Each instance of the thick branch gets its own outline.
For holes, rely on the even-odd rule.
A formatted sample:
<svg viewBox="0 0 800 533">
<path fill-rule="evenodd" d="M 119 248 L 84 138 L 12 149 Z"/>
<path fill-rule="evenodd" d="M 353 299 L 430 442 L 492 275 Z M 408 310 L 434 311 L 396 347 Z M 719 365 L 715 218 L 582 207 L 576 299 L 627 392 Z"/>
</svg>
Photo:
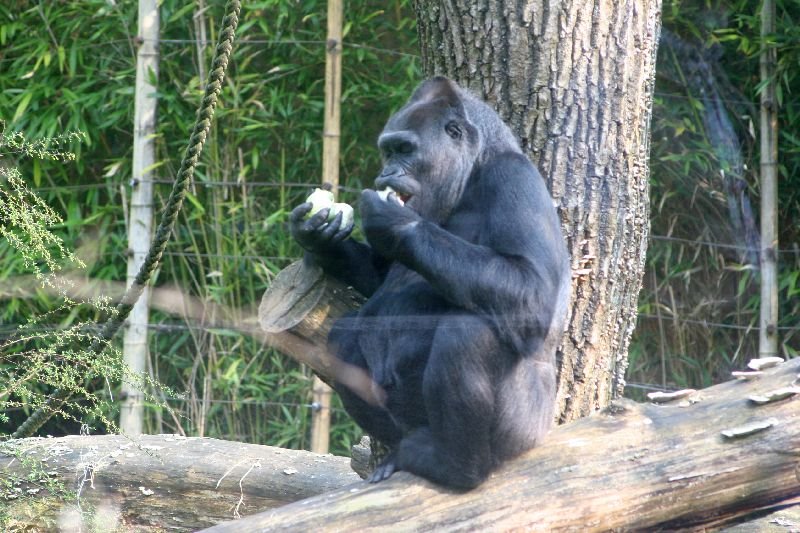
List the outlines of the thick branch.
<svg viewBox="0 0 800 533">
<path fill-rule="evenodd" d="M 770 509 L 800 496 L 800 394 L 760 406 L 747 398 L 796 384 L 800 367 L 799 358 L 783 364 L 751 382 L 730 382 L 699 391 L 675 405 L 621 403 L 605 412 L 554 429 L 544 445 L 505 465 L 477 490 L 462 494 L 452 493 L 403 472 L 374 486 L 362 483 L 264 513 L 214 527 L 213 532 L 266 530 L 294 531 L 387 529 L 420 531 L 459 528 L 475 530 L 562 530 L 587 531 L 669 529 L 711 527 L 734 521 L 755 511 Z M 725 437 L 721 432 L 755 423 L 766 428 L 738 439 Z"/>
<path fill-rule="evenodd" d="M 29 479 L 31 471 L 52 472 L 69 490 L 80 490 L 81 510 L 103 511 L 114 523 L 191 530 L 230 518 L 236 509 L 241 514 L 272 509 L 267 512 L 217 526 L 213 531 L 271 530 L 370 529 L 434 530 L 444 528 L 605 531 L 610 529 L 641 530 L 714 527 L 798 501 L 800 491 L 800 394 L 761 405 L 748 399 L 797 384 L 800 362 L 798 358 L 766 372 L 754 382 L 729 382 L 694 393 L 676 405 L 633 404 L 628 401 L 605 412 L 555 429 L 544 445 L 505 465 L 482 487 L 464 494 L 451 493 L 403 472 L 376 486 L 357 481 L 344 458 L 210 439 L 149 436 L 135 442 L 119 436 L 77 437 L 21 440 L 6 444 L 0 457 L 5 481 L 18 479 L 19 499 L 0 499 L 0 515 L 12 518 L 14 525 L 46 527 L 77 515 L 78 505 L 65 503 L 41 487 L 40 476 Z M 723 436 L 723 431 L 748 426 L 764 428 L 736 439 Z M 275 509 L 279 505 L 311 496 L 306 500 Z"/>
<path fill-rule="evenodd" d="M 169 435 L 145 436 L 135 440 L 110 436 L 75 436 L 59 438 L 34 438 L 8 442 L 0 450 L 1 479 L 13 485 L 0 493 L 0 529 L 8 528 L 47 530 L 52 525 L 75 521 L 74 525 L 79 527 L 83 519 L 78 511 L 100 510 L 118 524 L 135 525 L 138 532 L 149 526 L 159 530 L 191 531 L 233 518 L 235 512 L 243 514 L 272 508 L 349 485 L 360 478 L 350 470 L 348 458 L 205 438 L 186 438 Z M 65 501 L 62 494 L 52 494 L 41 481 L 48 474 L 50 479 L 60 482 L 66 490 L 80 493 L 77 501 Z M 116 530 L 107 523 L 95 525 L 101 530 Z"/>
<path fill-rule="evenodd" d="M 332 322 L 347 312 L 358 308 L 365 299 L 354 290 L 323 274 L 321 270 L 305 266 L 302 262 L 297 262 L 281 271 L 265 294 L 257 317 L 254 310 L 233 308 L 192 296 L 176 287 L 163 286 L 152 289 L 150 305 L 152 309 L 179 316 L 207 327 L 228 328 L 258 339 L 310 368 L 327 382 L 337 380 L 348 385 L 368 401 L 374 402 L 371 380 L 362 370 L 340 362 L 327 351 L 326 338 Z M 45 285 L 31 276 L 23 276 L 0 282 L 0 296 L 30 297 L 42 289 L 56 296 L 65 296 L 79 301 L 97 296 L 120 297 L 125 291 L 124 283 L 94 280 L 72 274 L 67 274 L 60 277 L 58 286 Z"/>
</svg>

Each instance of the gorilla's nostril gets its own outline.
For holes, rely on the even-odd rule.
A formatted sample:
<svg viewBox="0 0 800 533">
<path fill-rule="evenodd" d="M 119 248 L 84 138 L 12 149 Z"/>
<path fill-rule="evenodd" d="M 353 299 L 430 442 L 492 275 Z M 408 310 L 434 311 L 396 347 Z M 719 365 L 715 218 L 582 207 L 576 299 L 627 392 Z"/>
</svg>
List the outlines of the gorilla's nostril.
<svg viewBox="0 0 800 533">
<path fill-rule="evenodd" d="M 415 149 L 415 145 L 408 141 L 403 141 L 398 143 L 395 149 L 397 153 L 402 154 L 409 154 L 413 153 Z"/>
</svg>

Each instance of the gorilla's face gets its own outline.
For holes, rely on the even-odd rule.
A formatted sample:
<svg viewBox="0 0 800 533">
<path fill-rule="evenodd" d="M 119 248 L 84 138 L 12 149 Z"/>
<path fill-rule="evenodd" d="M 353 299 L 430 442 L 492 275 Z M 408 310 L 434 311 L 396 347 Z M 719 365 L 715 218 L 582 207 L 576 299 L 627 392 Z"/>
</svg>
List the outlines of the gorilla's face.
<svg viewBox="0 0 800 533">
<path fill-rule="evenodd" d="M 383 170 L 375 182 L 377 191 L 389 187 L 395 190 L 400 201 L 424 218 L 440 223 L 446 219 L 459 200 L 480 150 L 479 132 L 466 118 L 463 108 L 449 85 L 443 85 L 442 90 L 415 97 L 403 108 L 390 118 L 378 140 L 384 163 Z"/>
</svg>

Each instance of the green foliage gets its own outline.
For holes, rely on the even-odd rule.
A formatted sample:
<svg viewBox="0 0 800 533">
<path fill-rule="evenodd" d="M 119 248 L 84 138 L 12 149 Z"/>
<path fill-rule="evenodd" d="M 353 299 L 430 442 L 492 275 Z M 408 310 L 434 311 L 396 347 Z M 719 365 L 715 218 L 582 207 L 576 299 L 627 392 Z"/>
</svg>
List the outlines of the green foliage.
<svg viewBox="0 0 800 533">
<path fill-rule="evenodd" d="M 28 141 L 20 131 L 8 134 L 3 132 L 0 136 L 0 235 L 22 260 L 24 267 L 34 271 L 37 278 L 51 285 L 57 280 L 52 276 L 43 276 L 39 261 L 52 273 L 60 270 L 60 260 L 66 259 L 78 266 L 83 266 L 82 262 L 72 253 L 66 250 L 60 237 L 49 231 L 49 227 L 61 222 L 60 218 L 53 209 L 27 187 L 18 169 L 3 165 L 2 160 L 9 157 L 27 157 L 52 161 L 69 161 L 75 159 L 75 155 L 64 146 L 81 138 L 80 133 L 70 133 L 53 138 Z"/>
<path fill-rule="evenodd" d="M 757 255 L 745 231 L 747 227 L 758 228 L 759 195 L 758 133 L 760 27 L 760 1 L 737 0 L 706 3 L 664 2 L 664 38 L 660 47 L 652 126 L 651 175 L 652 238 L 648 252 L 647 269 L 640 301 L 640 319 L 630 350 L 629 382 L 682 387 L 703 387 L 729 378 L 729 371 L 740 368 L 758 353 L 759 281 Z M 800 302 L 797 283 L 800 266 L 798 213 L 800 209 L 800 151 L 795 133 L 800 114 L 800 52 L 797 19 L 800 9 L 796 3 L 778 3 L 777 32 L 763 44 L 777 48 L 780 92 L 779 184 L 779 261 L 780 341 L 784 356 L 796 356 L 800 348 Z"/>
<path fill-rule="evenodd" d="M 68 294 L 72 284 L 62 273 L 65 261 L 73 267 L 82 267 L 83 263 L 71 252 L 67 251 L 61 237 L 52 232 L 50 228 L 62 222 L 62 218 L 26 185 L 19 170 L 6 163 L 7 157 L 35 157 L 41 160 L 58 162 L 75 160 L 75 155 L 67 147 L 68 142 L 80 140 L 81 134 L 68 134 L 54 138 L 28 141 L 22 133 L 0 135 L 0 234 L 7 257 L 19 260 L 11 263 L 6 271 L 18 285 L 49 287 L 55 302 L 48 299 L 49 311 L 28 317 L 0 341 L 0 425 L 9 425 L 8 412 L 21 409 L 27 412 L 43 407 L 82 424 L 91 420 L 113 429 L 114 423 L 108 418 L 109 406 L 96 392 L 91 377 L 103 377 L 107 383 L 127 381 L 154 388 L 159 388 L 145 376 L 132 374 L 122 362 L 119 352 L 110 348 L 98 354 L 88 348 L 97 340 L 93 322 L 78 319 L 51 329 L 40 327 L 48 321 L 65 314 L 76 318 L 83 307 L 107 314 L 114 312 L 103 298 L 75 302 Z M 47 395 L 54 388 L 79 396 L 80 400 L 63 405 L 46 403 Z M 35 283 L 24 276 L 33 271 Z"/>
<path fill-rule="evenodd" d="M 325 2 L 264 0 L 244 3 L 237 40 L 216 117 L 192 189 L 159 272 L 157 283 L 176 283 L 188 293 L 251 315 L 274 274 L 301 253 L 285 231 L 286 214 L 320 182 L 325 48 Z M 10 132 L 25 131 L 32 139 L 76 129 L 87 132 L 85 143 L 75 149 L 78 161 L 69 166 L 43 161 L 20 161 L 20 168 L 30 187 L 64 219 L 54 227 L 68 248 L 78 248 L 92 278 L 125 280 L 126 227 L 124 202 L 130 177 L 135 64 L 136 2 L 132 0 L 40 3 L 24 0 L 12 7 L 0 6 L 0 117 L 6 117 Z M 182 432 L 294 447 L 308 446 L 311 378 L 306 369 L 241 334 L 211 329 L 167 315 L 151 313 L 150 375 L 185 395 L 175 399 L 149 389 L 176 410 L 173 415 L 151 401 L 146 431 Z M 380 164 L 374 143 L 384 118 L 403 102 L 419 78 L 416 56 L 416 33 L 407 0 L 357 3 L 347 5 L 343 66 L 341 185 L 339 201 L 354 202 L 358 191 L 371 184 Z M 180 160 L 210 62 L 224 1 L 206 0 L 208 8 L 194 19 L 198 5 L 174 0 L 160 2 L 161 30 L 157 125 L 156 205 L 162 205 Z M 34 298 L 6 298 L 0 324 L 16 324 L 20 317 L 47 314 L 38 325 L 68 327 L 103 314 L 89 309 L 52 311 L 52 299 L 44 294 Z M 333 412 L 332 450 L 343 454 L 360 434 L 337 404 Z M 116 376 L 93 383 L 95 395 L 113 405 L 118 401 Z M 18 257 L 0 252 L 0 272 L 10 272 Z M 52 422 L 49 432 L 76 432 L 75 424 Z M 21 418 L 12 416 L 10 427 Z"/>
<path fill-rule="evenodd" d="M 4 456 L 13 457 L 25 474 L 16 474 L 6 471 L 0 479 L 0 525 L 7 531 L 16 531 L 14 520 L 10 512 L 12 507 L 16 510 L 23 506 L 29 506 L 34 509 L 40 502 L 42 491 L 51 496 L 65 502 L 75 502 L 76 494 L 66 488 L 48 465 L 39 458 L 26 452 L 12 442 L 1 442 L 0 451 Z M 42 523 L 41 526 L 53 528 L 56 524 Z"/>
</svg>

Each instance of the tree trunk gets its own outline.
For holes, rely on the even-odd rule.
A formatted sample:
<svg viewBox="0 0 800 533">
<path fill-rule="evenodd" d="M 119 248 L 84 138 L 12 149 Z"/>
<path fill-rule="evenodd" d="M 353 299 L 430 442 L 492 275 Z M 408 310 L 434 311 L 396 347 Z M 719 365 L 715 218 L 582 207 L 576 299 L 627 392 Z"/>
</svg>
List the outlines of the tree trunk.
<svg viewBox="0 0 800 533">
<path fill-rule="evenodd" d="M 800 358 L 765 372 L 757 381 L 727 383 L 702 390 L 668 404 L 637 404 L 623 400 L 602 413 L 556 428 L 541 446 L 502 466 L 485 484 L 467 493 L 455 493 L 403 472 L 376 485 L 361 483 L 210 529 L 216 533 L 247 531 L 430 531 L 453 530 L 496 531 L 646 531 L 701 530 L 735 522 L 757 512 L 762 513 L 800 502 L 800 387 Z M 749 398 L 767 397 L 777 389 L 791 396 L 761 404 Z"/>
<path fill-rule="evenodd" d="M 315 453 L 202 438 L 187 438 L 170 435 L 143 436 L 137 439 L 109 435 L 22 439 L 4 444 L 0 451 L 0 476 L 5 484 L 0 493 L 0 530 L 51 531 L 115 531 L 120 526 L 135 526 L 135 531 L 192 531 L 243 515 L 280 506 L 349 485 L 360 479 L 349 467 L 349 459 Z M 47 490 L 43 477 L 58 482 L 64 489 L 78 494 L 77 501 L 64 500 L 63 495 Z"/>
<path fill-rule="evenodd" d="M 572 258 L 573 290 L 568 325 L 560 350 L 559 420 L 571 420 L 604 406 L 623 390 L 629 340 L 635 324 L 637 299 L 642 279 L 649 222 L 648 177 L 649 130 L 657 44 L 660 30 L 660 0 L 639 0 L 551 3 L 540 0 L 517 2 L 415 0 L 425 74 L 445 74 L 489 100 L 520 138 L 524 150 L 542 172 L 555 199 Z"/>
</svg>

